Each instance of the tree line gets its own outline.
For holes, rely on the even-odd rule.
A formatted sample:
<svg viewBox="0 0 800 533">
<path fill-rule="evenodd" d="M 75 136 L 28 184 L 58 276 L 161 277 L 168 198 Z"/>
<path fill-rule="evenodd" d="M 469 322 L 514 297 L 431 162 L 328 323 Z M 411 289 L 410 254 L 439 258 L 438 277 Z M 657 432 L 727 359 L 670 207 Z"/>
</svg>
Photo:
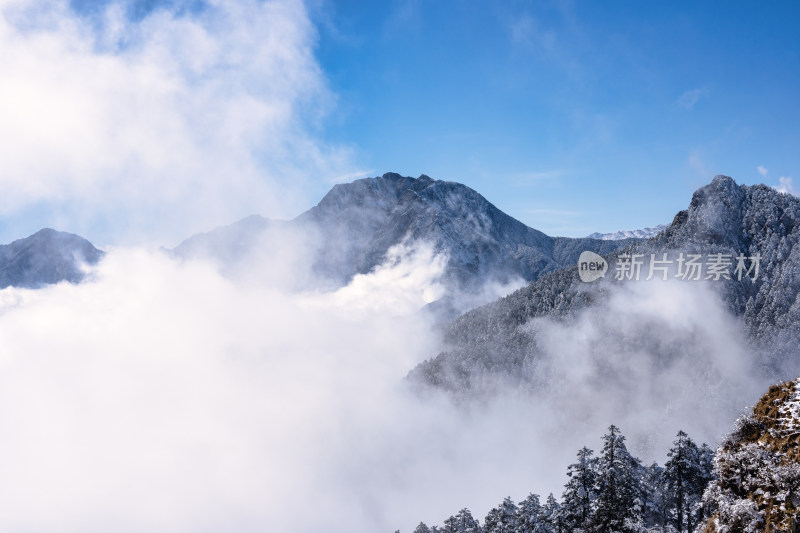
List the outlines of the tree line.
<svg viewBox="0 0 800 533">
<path fill-rule="evenodd" d="M 707 520 L 713 510 L 702 507 L 702 493 L 713 478 L 713 451 L 706 445 L 698 446 L 684 431 L 679 431 L 663 467 L 655 463 L 645 466 L 627 450 L 624 437 L 616 426 L 611 425 L 602 439 L 603 448 L 597 457 L 591 449 L 584 447 L 578 451 L 576 461 L 567 468 L 568 479 L 560 501 L 550 494 L 543 503 L 538 495 L 532 494 L 517 504 L 509 496 L 487 514 L 482 525 L 466 508 L 445 520 L 443 525 L 430 527 L 420 522 L 413 533 L 690 533 Z"/>
</svg>

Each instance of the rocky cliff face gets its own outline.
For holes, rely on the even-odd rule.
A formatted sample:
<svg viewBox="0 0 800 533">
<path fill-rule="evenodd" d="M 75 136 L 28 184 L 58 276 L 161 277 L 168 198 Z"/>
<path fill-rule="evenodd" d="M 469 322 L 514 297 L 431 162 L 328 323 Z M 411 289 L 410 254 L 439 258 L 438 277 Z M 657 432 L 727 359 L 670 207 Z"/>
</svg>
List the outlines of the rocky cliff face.
<svg viewBox="0 0 800 533">
<path fill-rule="evenodd" d="M 734 430 L 719 447 L 714 459 L 717 476 L 704 494 L 703 504 L 715 513 L 711 520 L 700 529 L 705 533 L 765 532 L 795 532 L 800 526 L 800 428 L 800 379 L 771 387 L 749 414 L 739 419 Z"/>
</svg>

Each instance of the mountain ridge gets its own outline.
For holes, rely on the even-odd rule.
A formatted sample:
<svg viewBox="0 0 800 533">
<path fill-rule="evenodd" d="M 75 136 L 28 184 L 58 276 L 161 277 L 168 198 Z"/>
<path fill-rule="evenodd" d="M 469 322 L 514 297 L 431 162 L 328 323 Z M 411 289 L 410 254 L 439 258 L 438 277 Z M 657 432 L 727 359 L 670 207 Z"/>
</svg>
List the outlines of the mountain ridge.
<svg viewBox="0 0 800 533">
<path fill-rule="evenodd" d="M 507 281 L 515 278 L 529 281 L 576 261 L 580 252 L 587 249 L 600 253 L 609 253 L 629 241 L 604 241 L 582 238 L 551 237 L 526 225 L 503 212 L 476 191 L 456 182 L 433 179 L 424 174 L 417 178 L 387 172 L 379 177 L 364 178 L 345 184 L 337 184 L 313 207 L 290 221 L 283 222 L 284 226 L 302 229 L 315 238 L 317 249 L 313 260 L 315 273 L 335 279 L 342 286 L 355 275 L 368 273 L 384 261 L 390 248 L 403 243 L 431 243 L 435 252 L 447 254 L 448 259 L 443 278 L 445 284 L 456 289 L 469 291 L 489 280 Z M 210 255 L 225 259 L 225 247 L 211 242 L 221 236 L 223 229 L 218 227 L 205 236 L 194 236 L 172 249 L 177 256 L 191 256 L 188 244 L 205 241 Z M 228 226 L 226 231 L 234 233 L 245 221 Z"/>
<path fill-rule="evenodd" d="M 8 244 L 0 245 L 0 289 L 12 286 L 23 288 L 40 288 L 46 285 L 66 281 L 78 284 L 85 276 L 80 264 L 94 265 L 103 257 L 104 253 L 96 248 L 87 240 L 77 235 L 45 228 L 30 236 L 16 240 Z"/>
<path fill-rule="evenodd" d="M 589 235 L 586 237 L 589 238 L 604 240 L 617 240 L 634 238 L 643 239 L 651 238 L 655 236 L 666 228 L 668 224 L 660 224 L 660 225 L 633 230 L 622 230 L 610 233 L 602 233 L 596 232 Z"/>
<path fill-rule="evenodd" d="M 797 366 L 792 356 L 800 338 L 800 279 L 800 199 L 780 193 L 765 185 L 743 186 L 726 176 L 718 176 L 694 193 L 688 209 L 678 213 L 666 229 L 650 240 L 630 242 L 615 255 L 607 254 L 608 272 L 615 272 L 620 254 L 659 254 L 670 251 L 689 250 L 695 253 L 761 256 L 759 279 L 722 280 L 718 286 L 721 297 L 731 312 L 742 320 L 747 338 L 754 343 L 772 348 L 762 352 L 763 364 L 770 367 Z M 543 317 L 567 321 L 579 311 L 603 302 L 609 290 L 622 283 L 610 275 L 595 284 L 581 283 L 576 265 L 553 272 L 501 299 L 465 313 L 448 326 L 445 335 L 448 348 L 414 368 L 409 375 L 412 380 L 457 392 L 479 387 L 491 375 L 526 380 L 524 367 L 536 359 L 536 335 L 522 327 L 534 318 Z"/>
</svg>

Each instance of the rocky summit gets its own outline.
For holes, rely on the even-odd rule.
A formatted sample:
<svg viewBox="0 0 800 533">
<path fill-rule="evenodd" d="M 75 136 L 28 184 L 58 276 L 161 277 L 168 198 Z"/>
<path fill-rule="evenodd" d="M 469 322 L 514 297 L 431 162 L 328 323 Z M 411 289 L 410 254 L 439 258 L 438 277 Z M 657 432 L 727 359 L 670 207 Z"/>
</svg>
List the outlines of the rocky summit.
<svg viewBox="0 0 800 533">
<path fill-rule="evenodd" d="M 413 380 L 456 391 L 478 387 L 490 375 L 501 375 L 516 381 L 530 381 L 529 371 L 535 370 L 538 354 L 535 328 L 526 327 L 535 317 L 569 321 L 578 313 L 589 308 L 603 309 L 611 290 L 634 280 L 628 278 L 630 271 L 617 277 L 622 258 L 635 256 L 642 259 L 641 279 L 646 279 L 650 257 L 662 258 L 666 254 L 673 259 L 691 254 L 707 259 L 718 255 L 730 263 L 727 277 L 721 276 L 712 286 L 724 305 L 739 320 L 746 337 L 762 359 L 758 364 L 782 371 L 794 371 L 796 350 L 800 338 L 800 199 L 763 185 L 743 186 L 726 176 L 716 176 L 713 181 L 695 192 L 688 208 L 676 214 L 672 223 L 654 238 L 627 243 L 623 248 L 606 255 L 609 274 L 594 284 L 581 283 L 576 264 L 546 274 L 529 285 L 503 298 L 460 316 L 448 327 L 446 349 L 411 372 Z M 746 268 L 753 266 L 751 258 L 758 258 L 758 270 L 743 276 L 734 274 L 738 256 L 747 257 Z M 675 279 L 677 266 L 673 260 L 672 269 L 664 275 Z M 708 276 L 704 270 L 702 281 Z"/>
</svg>

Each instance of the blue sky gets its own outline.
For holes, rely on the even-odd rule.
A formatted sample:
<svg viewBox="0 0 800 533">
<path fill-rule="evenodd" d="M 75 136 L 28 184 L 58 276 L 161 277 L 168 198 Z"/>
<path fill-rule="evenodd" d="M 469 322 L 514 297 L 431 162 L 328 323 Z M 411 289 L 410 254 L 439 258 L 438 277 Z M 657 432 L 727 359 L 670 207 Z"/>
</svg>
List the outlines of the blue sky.
<svg viewBox="0 0 800 533">
<path fill-rule="evenodd" d="M 336 2 L 319 6 L 314 15 L 320 35 L 318 58 L 339 101 L 327 130 L 331 138 L 356 145 L 361 160 L 374 174 L 386 170 L 464 182 L 522 221 L 550 233 L 575 236 L 669 222 L 676 211 L 687 206 L 692 191 L 719 173 L 731 175 L 740 183 L 778 184 L 779 177 L 797 175 L 800 161 L 800 41 L 797 37 L 800 9 L 799 3 L 709 2 Z"/>
<path fill-rule="evenodd" d="M 0 96 L 0 141 L 7 148 L 0 162 L 0 243 L 48 226 L 79 233 L 100 245 L 144 242 L 170 246 L 189 235 L 254 214 L 289 219 L 315 204 L 334 183 L 391 172 L 465 182 L 506 212 L 548 234 L 574 236 L 666 223 L 689 203 L 692 192 L 721 172 L 745 184 L 762 182 L 791 191 L 791 177 L 800 178 L 800 104 L 797 97 L 800 84 L 800 3 L 775 1 L 766 7 L 750 2 L 553 2 L 399 1 L 393 2 L 218 0 L 120 1 L 0 0 Z"/>
</svg>

